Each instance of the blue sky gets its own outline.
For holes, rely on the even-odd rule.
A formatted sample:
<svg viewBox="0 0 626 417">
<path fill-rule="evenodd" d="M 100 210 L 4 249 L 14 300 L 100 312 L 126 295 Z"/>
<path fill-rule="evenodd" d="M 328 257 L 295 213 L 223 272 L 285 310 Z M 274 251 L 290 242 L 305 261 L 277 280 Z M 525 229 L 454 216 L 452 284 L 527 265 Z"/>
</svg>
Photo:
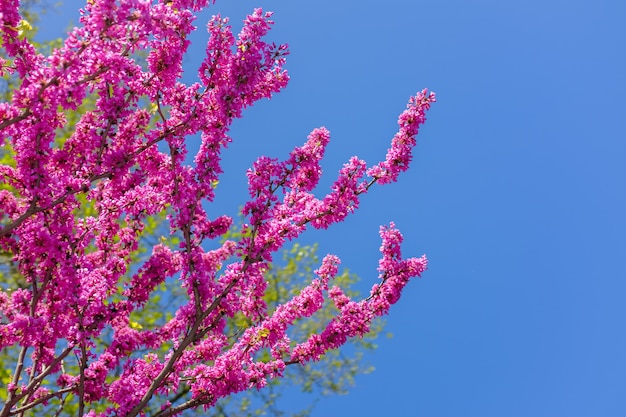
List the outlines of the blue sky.
<svg viewBox="0 0 626 417">
<path fill-rule="evenodd" d="M 246 199 L 245 170 L 261 154 L 284 158 L 315 126 L 328 126 L 332 135 L 324 166 L 326 187 L 344 162 L 355 153 L 372 164 L 383 158 L 408 97 L 426 86 L 439 95 L 419 136 L 413 166 L 396 184 L 373 189 L 363 200 L 358 213 L 327 231 L 304 234 L 303 243 L 320 242 L 320 253 L 337 253 L 347 268 L 361 276 L 364 291 L 377 279 L 378 226 L 394 220 L 405 236 L 405 255 L 429 255 L 430 270 L 410 284 L 386 322 L 394 337 L 380 340 L 378 350 L 367 358 L 377 371 L 358 378 L 350 395 L 321 400 L 312 416 L 522 416 L 626 416 L 626 219 L 626 106 L 625 3 L 621 0 L 528 0 L 522 3 L 497 0 L 278 1 L 262 0 L 219 1 L 197 23 L 202 33 L 208 15 L 220 12 L 237 25 L 255 6 L 274 11 L 276 24 L 270 39 L 290 44 L 288 67 L 292 80 L 286 91 L 250 109 L 231 131 L 234 141 L 224 158 L 227 174 L 221 181 L 214 215 L 234 212 Z M 44 21 L 45 31 L 59 37 L 66 21 L 78 18 L 68 0 L 60 13 L 50 12 Z M 204 34 L 199 32 L 185 67 L 192 78 L 204 51 Z"/>
</svg>

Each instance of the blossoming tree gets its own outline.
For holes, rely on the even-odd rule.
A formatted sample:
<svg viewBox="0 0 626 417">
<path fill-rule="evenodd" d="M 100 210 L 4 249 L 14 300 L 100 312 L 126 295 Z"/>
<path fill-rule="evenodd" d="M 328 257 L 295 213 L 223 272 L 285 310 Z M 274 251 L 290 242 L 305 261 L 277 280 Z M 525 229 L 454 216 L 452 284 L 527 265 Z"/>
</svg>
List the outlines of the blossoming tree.
<svg viewBox="0 0 626 417">
<path fill-rule="evenodd" d="M 284 66 L 287 47 L 262 41 L 271 26 L 270 13 L 254 10 L 235 39 L 226 19 L 215 17 L 208 23 L 209 39 L 197 84 L 185 85 L 179 80 L 195 13 L 208 5 L 208 0 L 171 0 L 155 3 L 145 0 L 90 0 L 83 10 L 80 26 L 71 32 L 62 47 L 43 57 L 23 34 L 18 0 L 0 2 L 2 42 L 7 58 L 0 61 L 1 72 L 15 72 L 21 81 L 8 102 L 0 103 L 0 122 L 4 151 L 13 154 L 11 162 L 0 165 L 0 247 L 10 254 L 26 286 L 0 291 L 0 348 L 20 346 L 1 416 L 21 415 L 56 400 L 61 412 L 66 403 L 77 403 L 76 415 L 131 416 L 146 414 L 171 417 L 188 409 L 213 407 L 218 400 L 248 389 L 260 388 L 284 374 L 285 368 L 319 360 L 326 352 L 367 333 L 374 318 L 387 313 L 411 277 L 419 276 L 426 266 L 425 257 L 402 259 L 400 252 L 401 235 L 393 224 L 382 228 L 379 279 L 366 299 L 352 300 L 334 281 L 340 260 L 327 254 L 316 271 L 316 278 L 291 298 L 274 307 L 265 301 L 268 289 L 265 274 L 277 251 L 309 227 L 324 228 L 342 220 L 358 207 L 360 197 L 376 184 L 392 183 L 408 167 L 417 132 L 435 95 L 424 90 L 411 99 L 398 121 L 399 128 L 383 161 L 370 166 L 354 156 L 345 164 L 325 198 L 317 199 L 312 192 L 320 179 L 320 161 L 330 137 L 327 129 L 317 129 L 282 162 L 262 155 L 248 172 L 250 200 L 243 207 L 245 222 L 239 232 L 220 240 L 232 226 L 232 219 L 225 215 L 213 219 L 206 215 L 221 171 L 220 154 L 229 142 L 228 129 L 244 108 L 283 89 L 289 80 Z M 145 329 L 134 325 L 133 315 L 143 310 L 165 280 L 177 280 L 185 292 L 185 300 L 163 324 Z M 176 247 L 166 241 L 154 243 L 145 261 L 137 268 L 133 257 L 150 220 L 166 214 L 170 233 L 181 237 Z M 336 315 L 318 330 L 294 340 L 291 331 L 297 321 L 315 315 L 327 302 L 336 306 Z M 93 109 L 82 113 L 70 136 L 58 141 L 58 132 L 89 94 L 98 97 Z M 200 132 L 201 146 L 196 155 L 187 155 L 186 138 Z M 146 69 L 132 57 L 137 50 L 147 51 Z M 240 327 L 229 324 L 239 316 Z"/>
</svg>

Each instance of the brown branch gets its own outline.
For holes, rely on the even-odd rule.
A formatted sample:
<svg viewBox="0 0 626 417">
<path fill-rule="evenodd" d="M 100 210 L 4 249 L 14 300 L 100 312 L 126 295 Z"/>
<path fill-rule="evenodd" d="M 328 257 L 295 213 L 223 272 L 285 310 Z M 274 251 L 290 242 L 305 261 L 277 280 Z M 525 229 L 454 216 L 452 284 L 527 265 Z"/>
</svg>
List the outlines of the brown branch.
<svg viewBox="0 0 626 417">
<path fill-rule="evenodd" d="M 34 401 L 16 409 L 9 414 L 20 414 L 38 405 L 46 402 L 53 398 L 58 397 L 60 398 L 62 395 L 72 391 L 75 387 L 67 387 L 55 392 L 47 394 L 41 397 Z"/>
<path fill-rule="evenodd" d="M 15 387 L 11 390 L 7 390 L 9 395 L 7 400 L 4 406 L 0 412 L 0 417 L 4 417 L 8 416 L 13 405 L 17 403 L 22 397 L 15 394 L 17 392 L 15 390 L 19 381 L 21 373 L 23 369 L 24 365 L 24 360 L 28 347 L 24 345 L 19 352 L 17 361 L 16 366 L 11 383 Z"/>
<path fill-rule="evenodd" d="M 10 119 L 8 119 L 0 123 L 0 130 L 2 130 L 12 124 L 18 123 L 23 120 L 27 119 L 31 114 L 31 112 L 29 108 L 28 108 L 23 111 L 23 113 Z"/>
<path fill-rule="evenodd" d="M 80 375 L 79 380 L 78 392 L 79 392 L 78 398 L 79 402 L 79 408 L 78 412 L 79 417 L 81 417 L 84 415 L 85 403 L 84 399 L 85 381 L 85 371 L 87 367 L 87 353 L 84 341 L 82 342 L 80 347 L 81 351 Z M 82 316 L 81 319 L 82 322 Z"/>
<path fill-rule="evenodd" d="M 191 399 L 186 402 L 175 407 L 173 407 L 160 411 L 153 416 L 156 417 L 168 417 L 173 416 L 181 412 L 190 408 L 196 407 L 205 403 L 199 399 Z"/>
<path fill-rule="evenodd" d="M 9 396 L 9 398 L 0 412 L 0 417 L 7 417 L 16 413 L 10 409 L 22 399 L 32 394 L 43 380 L 73 349 L 73 347 L 68 347 L 58 356 L 51 362 L 51 364 L 32 380 L 20 394 L 16 395 L 12 392 Z M 37 405 L 33 402 L 20 407 L 20 413 Z M 15 384 L 20 380 L 15 378 L 18 374 L 16 371 L 12 383 Z M 20 361 L 18 358 L 18 366 L 23 366 L 23 356 Z M 26 347 L 24 347 L 20 353 L 20 356 L 25 355 Z"/>
</svg>

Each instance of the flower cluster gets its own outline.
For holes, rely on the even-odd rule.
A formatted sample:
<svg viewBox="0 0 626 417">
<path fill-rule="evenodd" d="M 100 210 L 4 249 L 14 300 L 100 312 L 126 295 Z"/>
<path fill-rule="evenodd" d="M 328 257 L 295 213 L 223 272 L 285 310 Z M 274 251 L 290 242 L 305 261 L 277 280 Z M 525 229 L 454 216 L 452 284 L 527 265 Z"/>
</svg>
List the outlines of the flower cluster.
<svg viewBox="0 0 626 417">
<path fill-rule="evenodd" d="M 221 398 L 253 387 L 262 388 L 269 379 L 280 377 L 286 366 L 317 360 L 327 351 L 343 345 L 347 339 L 367 333 L 372 319 L 387 312 L 411 277 L 419 276 L 426 268 L 426 258 L 401 258 L 401 233 L 392 225 L 381 229 L 380 281 L 365 300 L 353 301 L 338 286 L 330 286 L 340 260 L 331 255 L 325 257 L 314 280 L 297 295 L 272 311 L 265 305 L 266 283 L 264 274 L 277 251 L 309 227 L 326 228 L 354 212 L 370 186 L 396 181 L 398 174 L 408 168 L 416 135 L 435 96 L 425 90 L 413 97 L 397 122 L 400 126 L 384 161 L 370 167 L 355 156 L 344 165 L 327 195 L 319 199 L 313 194 L 321 175 L 320 163 L 331 135 L 325 128 L 314 129 L 304 145 L 293 150 L 285 161 L 261 156 L 247 173 L 250 199 L 243 207 L 245 222 L 235 240 L 217 241 L 233 225 L 230 216 L 209 217 L 206 211 L 222 171 L 220 156 L 229 143 L 228 128 L 246 107 L 285 88 L 289 78 L 284 68 L 287 46 L 266 43 L 263 39 L 272 26 L 271 14 L 258 9 L 247 17 L 239 34 L 234 36 L 227 19 L 215 15 L 206 26 L 210 35 L 204 59 L 198 70 L 199 82 L 188 86 L 179 80 L 196 13 L 210 2 L 206 1 L 93 0 L 81 12 L 80 25 L 71 32 L 62 47 L 43 57 L 18 29 L 21 19 L 17 0 L 0 4 L 0 21 L 5 59 L 0 60 L 0 74 L 15 72 L 22 80 L 9 103 L 0 103 L 0 130 L 4 139 L 3 151 L 15 154 L 13 163 L 0 166 L 0 249 L 12 255 L 17 275 L 15 288 L 0 287 L 0 349 L 15 346 L 21 349 L 0 416 L 23 412 L 71 394 L 77 397 L 80 415 L 137 416 L 157 397 L 167 398 L 187 389 L 191 394 L 188 401 L 176 406 L 160 401 L 161 415 L 176 415 L 188 408 L 212 405 Z M 132 320 L 165 281 L 179 280 L 188 301 L 151 328 L 141 329 Z M 304 340 L 289 340 L 288 330 L 299 319 L 310 316 L 331 301 L 339 312 L 323 331 Z M 150 220 L 163 215 L 169 220 L 169 235 L 179 239 L 179 244 L 155 243 L 136 266 Z M 234 341 L 226 322 L 239 314 L 250 324 Z M 196 155 L 188 155 L 186 138 L 199 133 L 202 141 Z M 80 117 L 69 135 L 59 134 L 67 124 L 67 115 L 78 112 Z M 105 401 L 110 405 L 106 411 L 95 412 L 95 404 Z M 262 349 L 270 350 L 272 360 L 259 360 Z M 146 65 L 142 65 L 135 52 L 147 51 Z"/>
</svg>

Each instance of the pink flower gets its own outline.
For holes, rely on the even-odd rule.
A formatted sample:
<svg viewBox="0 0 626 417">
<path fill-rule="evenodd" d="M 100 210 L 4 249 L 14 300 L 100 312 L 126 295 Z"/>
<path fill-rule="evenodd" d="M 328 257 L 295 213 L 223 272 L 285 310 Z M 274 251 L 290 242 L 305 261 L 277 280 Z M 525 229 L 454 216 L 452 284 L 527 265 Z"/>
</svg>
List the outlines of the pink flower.
<svg viewBox="0 0 626 417">
<path fill-rule="evenodd" d="M 366 299 L 354 300 L 332 282 L 341 261 L 334 255 L 325 256 L 313 280 L 297 294 L 275 308 L 266 306 L 267 271 L 277 251 L 308 228 L 327 228 L 355 212 L 370 186 L 392 182 L 409 167 L 417 133 L 435 96 L 425 90 L 413 97 L 399 119 L 399 128 L 383 161 L 371 167 L 356 155 L 347 161 L 328 191 L 317 190 L 322 173 L 321 162 L 331 137 L 325 128 L 314 129 L 303 145 L 294 149 L 285 160 L 261 155 L 247 173 L 250 200 L 243 205 L 244 225 L 224 242 L 221 237 L 232 228 L 232 217 L 213 212 L 214 190 L 222 174 L 221 155 L 230 142 L 229 129 L 245 108 L 284 89 L 290 79 L 284 68 L 289 48 L 264 41 L 272 25 L 271 14 L 258 9 L 246 18 L 237 37 L 226 19 L 216 16 L 209 21 L 206 56 L 198 70 L 199 82 L 191 85 L 181 83 L 183 57 L 189 46 L 196 12 L 207 6 L 209 0 L 138 1 L 89 0 L 81 12 L 80 26 L 72 30 L 63 46 L 44 58 L 20 31 L 19 1 L 11 0 L 0 3 L 0 25 L 5 53 L 0 62 L 0 75 L 13 71 L 21 79 L 9 103 L 0 103 L 0 128 L 11 163 L 0 166 L 0 247 L 13 257 L 15 281 L 20 287 L 0 290 L 0 347 L 21 346 L 27 354 L 8 387 L 7 409 L 12 413 L 37 412 L 38 403 L 69 394 L 80 397 L 86 416 L 139 415 L 151 399 L 190 389 L 193 405 L 210 407 L 219 399 L 252 388 L 263 388 L 270 379 L 281 377 L 287 365 L 319 360 L 324 353 L 368 332 L 373 318 L 387 313 L 411 278 L 421 275 L 427 265 L 426 257 L 402 259 L 400 248 L 402 236 L 393 223 L 381 229 L 380 279 Z M 156 289 L 174 282 L 184 288 L 185 301 L 160 323 L 141 326 L 132 319 L 157 299 Z M 290 340 L 290 329 L 301 319 L 310 317 L 331 302 L 339 311 L 323 330 L 302 340 Z M 163 215 L 170 227 L 156 229 L 156 236 L 146 236 L 147 226 Z M 228 320 L 235 317 L 249 324 L 233 339 Z M 194 156 L 186 138 L 199 134 L 201 144 Z M 61 135 L 75 109 L 80 120 L 70 125 L 74 132 Z M 146 66 L 135 61 L 135 53 L 147 51 Z M 179 413 L 165 400 L 159 404 L 165 412 Z M 87 97 L 94 97 L 95 105 L 82 110 Z M 259 353 L 269 350 L 271 359 L 260 361 Z M 97 414 L 95 409 L 107 401 L 109 409 Z"/>
</svg>

